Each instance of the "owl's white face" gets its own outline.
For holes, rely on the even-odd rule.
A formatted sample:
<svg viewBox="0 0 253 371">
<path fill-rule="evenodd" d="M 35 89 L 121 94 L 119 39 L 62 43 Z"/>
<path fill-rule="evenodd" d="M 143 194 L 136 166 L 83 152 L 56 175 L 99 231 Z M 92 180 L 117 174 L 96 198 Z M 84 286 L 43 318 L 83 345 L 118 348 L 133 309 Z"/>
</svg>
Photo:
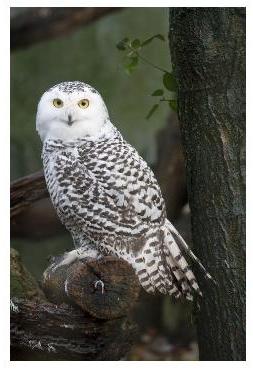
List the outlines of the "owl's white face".
<svg viewBox="0 0 253 371">
<path fill-rule="evenodd" d="M 45 92 L 42 96 L 38 105 L 36 120 L 36 128 L 40 136 L 42 141 L 49 139 L 59 139 L 65 141 L 69 141 L 86 137 L 99 137 L 109 124 L 109 118 L 107 109 L 103 100 L 99 93 L 89 85 L 81 82 L 65 82 L 57 85 Z"/>
</svg>

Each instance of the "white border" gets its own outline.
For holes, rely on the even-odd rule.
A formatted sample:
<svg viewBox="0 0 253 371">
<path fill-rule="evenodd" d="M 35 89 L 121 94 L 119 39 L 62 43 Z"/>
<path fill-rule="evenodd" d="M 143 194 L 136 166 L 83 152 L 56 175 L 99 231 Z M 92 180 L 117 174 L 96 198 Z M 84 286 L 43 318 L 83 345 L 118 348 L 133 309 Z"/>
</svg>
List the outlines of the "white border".
<svg viewBox="0 0 253 371">
<path fill-rule="evenodd" d="M 9 275 L 10 277 L 9 266 L 10 257 L 9 248 L 10 244 L 9 239 L 9 222 L 10 218 L 9 205 L 10 154 L 10 119 L 9 115 L 10 109 L 10 97 L 9 93 L 10 89 L 10 74 L 9 29 L 9 7 L 5 5 L 3 8 L 1 5 L 0 18 L 0 23 L 1 27 L 0 32 L 1 38 L 0 42 L 1 50 L 1 56 L 0 79 L 1 85 L 0 94 L 1 116 L 2 128 L 0 138 L 0 145 L 1 153 L 0 157 L 1 165 L 0 198 L 1 211 L 0 215 L 1 219 L 0 246 L 1 246 L 0 251 L 1 256 L 0 261 L 0 280 L 2 288 L 1 293 L 1 312 L 0 316 L 1 322 L 1 329 L 0 344 L 1 358 L 8 359 L 9 357 L 9 345 L 10 341 L 9 328 L 9 302 L 10 288 Z"/>
<path fill-rule="evenodd" d="M 69 369 L 69 362 L 25 362 L 9 362 L 9 239 L 9 168 L 10 164 L 9 157 L 10 150 L 9 141 L 9 111 L 10 107 L 9 96 L 10 81 L 9 76 L 9 7 L 21 7 L 52 6 L 56 7 L 83 6 L 148 7 L 147 1 L 132 0 L 126 1 L 103 1 L 91 0 L 81 1 L 77 0 L 73 1 L 60 0 L 56 1 L 25 1 L 19 0 L 9 1 L 1 0 L 0 11 L 1 38 L 0 43 L 0 58 L 1 62 L 0 75 L 1 87 L 0 91 L 1 125 L 0 148 L 1 152 L 1 193 L 1 225 L 0 240 L 1 266 L 0 270 L 1 294 L 1 341 L 0 346 L 1 364 L 4 369 L 15 368 L 27 370 L 37 368 Z M 145 364 L 138 362 L 87 362 L 74 362 L 73 367 L 77 369 L 87 367 L 91 370 L 101 368 L 111 370 L 115 367 L 120 370 L 144 367 L 147 371 L 158 367 L 167 370 L 172 366 L 174 370 L 203 368 L 207 369 L 215 367 L 228 368 L 232 370 L 252 366 L 252 335 L 253 329 L 252 314 L 252 297 L 253 277 L 251 272 L 253 259 L 252 255 L 253 243 L 252 234 L 253 212 L 253 194 L 252 169 L 253 165 L 252 152 L 253 135 L 252 98 L 250 94 L 252 85 L 250 77 L 253 63 L 251 49 L 253 47 L 252 26 L 252 9 L 250 1 L 224 1 L 219 0 L 207 1 L 181 1 L 158 0 L 154 3 L 158 7 L 228 7 L 247 6 L 247 76 L 247 120 L 248 124 L 247 129 L 247 198 L 248 202 L 247 215 L 247 244 L 249 248 L 247 254 L 248 265 L 247 274 L 248 283 L 247 328 L 247 350 L 247 362 L 193 362 L 145 362 Z"/>
</svg>

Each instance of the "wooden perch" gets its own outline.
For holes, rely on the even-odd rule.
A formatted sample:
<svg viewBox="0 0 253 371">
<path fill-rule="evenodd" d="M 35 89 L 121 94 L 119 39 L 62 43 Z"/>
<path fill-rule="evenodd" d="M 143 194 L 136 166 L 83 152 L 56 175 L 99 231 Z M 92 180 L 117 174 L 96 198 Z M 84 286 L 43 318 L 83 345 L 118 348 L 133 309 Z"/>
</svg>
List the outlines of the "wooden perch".
<svg viewBox="0 0 253 371">
<path fill-rule="evenodd" d="M 50 303 L 39 288 L 35 280 L 23 265 L 18 253 L 12 249 L 11 256 L 11 336 L 11 360 L 118 360 L 125 356 L 130 349 L 137 335 L 137 326 L 126 316 L 136 301 L 140 289 L 138 281 L 131 267 L 128 263 L 115 258 L 106 258 L 96 261 L 83 262 L 77 261 L 68 266 L 63 266 L 53 271 L 51 267 L 46 270 L 43 285 L 48 298 L 55 303 Z M 104 283 L 103 292 L 101 284 L 96 284 L 99 280 Z M 69 282 L 66 287 L 66 278 Z M 67 295 L 64 291 L 67 286 Z"/>
<path fill-rule="evenodd" d="M 11 50 L 29 46 L 30 45 L 45 40 L 50 39 L 68 34 L 77 28 L 88 24 L 106 15 L 122 9 L 122 8 L 109 7 L 105 8 L 101 7 L 89 7 L 85 8 L 77 7 L 58 8 L 50 7 L 35 7 L 11 17 Z"/>
<path fill-rule="evenodd" d="M 22 299 L 13 299 L 11 306 L 11 360 L 101 360 L 118 360 L 125 356 L 130 349 L 137 334 L 137 329 L 135 325 L 125 317 L 108 321 L 96 319 L 85 315 L 83 311 L 65 304 L 57 305 L 50 303 L 39 303 Z"/>
<path fill-rule="evenodd" d="M 110 256 L 96 260 L 92 259 L 84 261 L 79 260 L 68 266 L 61 266 L 54 271 L 52 264 L 45 272 L 42 284 L 44 292 L 50 301 L 58 304 L 63 302 L 77 305 L 94 317 L 104 319 L 111 319 L 121 317 L 127 315 L 136 302 L 140 291 L 140 287 L 138 279 L 132 267 L 126 261 Z"/>
</svg>

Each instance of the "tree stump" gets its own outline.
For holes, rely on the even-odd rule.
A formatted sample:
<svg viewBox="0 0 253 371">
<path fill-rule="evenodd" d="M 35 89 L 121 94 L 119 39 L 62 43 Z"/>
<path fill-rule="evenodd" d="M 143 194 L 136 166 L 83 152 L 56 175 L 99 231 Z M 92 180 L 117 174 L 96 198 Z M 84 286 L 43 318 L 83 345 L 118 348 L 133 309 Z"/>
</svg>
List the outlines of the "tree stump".
<svg viewBox="0 0 253 371">
<path fill-rule="evenodd" d="M 138 279 L 132 267 L 126 261 L 113 257 L 109 256 L 98 259 L 91 259 L 83 261 L 79 260 L 68 266 L 61 266 L 55 270 L 53 264 L 45 271 L 42 285 L 47 298 L 52 302 L 59 304 L 64 302 L 76 305 L 94 317 L 102 319 L 111 319 L 125 316 L 133 307 L 139 295 L 140 287 Z"/>
</svg>

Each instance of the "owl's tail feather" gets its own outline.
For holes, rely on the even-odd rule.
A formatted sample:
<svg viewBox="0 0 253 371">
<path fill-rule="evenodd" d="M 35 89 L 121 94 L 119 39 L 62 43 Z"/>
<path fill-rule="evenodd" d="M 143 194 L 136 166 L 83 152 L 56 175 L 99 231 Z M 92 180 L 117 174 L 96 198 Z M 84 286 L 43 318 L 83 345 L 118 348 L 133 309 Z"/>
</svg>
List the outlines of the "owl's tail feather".
<svg viewBox="0 0 253 371">
<path fill-rule="evenodd" d="M 217 284 L 213 277 L 210 274 L 205 268 L 198 257 L 195 255 L 186 243 L 182 237 L 173 225 L 167 220 L 167 222 L 168 228 L 171 233 L 173 237 L 173 238 L 179 247 L 183 249 L 190 258 L 197 263 L 200 269 L 201 269 L 205 276 L 205 278 L 212 280 L 215 284 Z"/>
<path fill-rule="evenodd" d="M 149 293 L 159 292 L 163 294 L 169 294 L 174 297 L 178 298 L 183 295 L 187 300 L 193 300 L 193 292 L 196 292 L 197 294 L 202 296 L 201 292 L 194 274 L 188 264 L 183 253 L 187 253 L 190 257 L 199 263 L 207 278 L 211 278 L 210 274 L 205 269 L 197 257 L 193 254 L 177 231 L 169 221 L 166 222 L 162 229 L 164 233 L 164 239 L 161 247 L 161 241 L 157 232 L 150 235 L 148 244 L 143 249 L 138 256 L 137 255 L 133 261 L 131 256 L 130 262 L 135 269 L 142 287 Z"/>
<path fill-rule="evenodd" d="M 184 273 L 176 266 L 176 262 L 175 261 L 171 255 L 167 255 L 166 258 L 167 263 L 173 273 L 175 282 L 176 282 L 177 286 L 179 286 L 180 290 L 185 297 L 189 300 L 193 300 L 192 291 L 192 289 L 190 285 L 190 282 L 188 282 L 187 278 L 184 277 Z"/>
<path fill-rule="evenodd" d="M 201 292 L 194 274 L 190 268 L 186 260 L 180 250 L 178 246 L 171 235 L 169 242 L 169 246 L 166 242 L 164 248 L 166 255 L 166 260 L 168 265 L 168 269 L 172 271 L 175 281 L 180 288 L 182 292 L 187 299 L 192 300 L 192 292 L 194 291 L 201 296 L 203 296 Z"/>
<path fill-rule="evenodd" d="M 181 296 L 181 293 L 177 286 L 173 281 L 173 278 L 171 272 L 167 272 L 163 263 L 162 258 L 159 252 L 153 252 L 148 248 L 143 251 L 141 255 L 135 259 L 135 261 L 133 265 L 139 278 L 140 283 L 146 292 L 150 293 L 154 293 L 157 291 L 163 294 L 169 294 L 177 298 Z"/>
<path fill-rule="evenodd" d="M 207 278 L 212 279 L 211 275 L 208 273 L 200 261 L 193 253 L 189 248 L 186 243 L 174 227 L 168 220 L 166 222 L 164 229 L 164 242 L 163 249 L 165 256 L 167 264 L 167 270 L 172 272 L 175 281 L 180 290 L 185 297 L 189 300 L 193 300 L 192 292 L 194 291 L 198 294 L 202 296 L 201 292 L 194 274 L 191 269 L 187 262 L 183 253 L 185 252 L 189 256 L 195 261 L 197 262 Z"/>
</svg>

